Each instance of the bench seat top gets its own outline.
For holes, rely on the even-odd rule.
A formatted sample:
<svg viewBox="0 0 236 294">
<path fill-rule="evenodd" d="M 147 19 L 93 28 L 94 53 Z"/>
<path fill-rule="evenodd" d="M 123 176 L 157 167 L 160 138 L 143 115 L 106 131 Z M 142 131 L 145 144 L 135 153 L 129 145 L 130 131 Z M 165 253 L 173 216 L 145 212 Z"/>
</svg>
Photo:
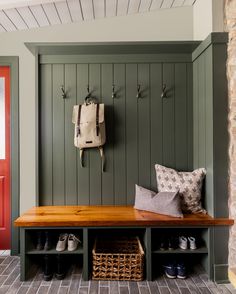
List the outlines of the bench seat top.
<svg viewBox="0 0 236 294">
<path fill-rule="evenodd" d="M 129 226 L 132 227 L 141 226 L 145 227 L 166 226 L 223 226 L 234 224 L 233 220 L 226 218 L 212 218 L 211 216 L 204 214 L 194 214 L 184 215 L 184 218 L 177 218 L 134 209 L 132 206 L 41 206 L 37 207 L 33 207 L 15 220 L 14 225 L 18 227 L 125 227 Z"/>
</svg>

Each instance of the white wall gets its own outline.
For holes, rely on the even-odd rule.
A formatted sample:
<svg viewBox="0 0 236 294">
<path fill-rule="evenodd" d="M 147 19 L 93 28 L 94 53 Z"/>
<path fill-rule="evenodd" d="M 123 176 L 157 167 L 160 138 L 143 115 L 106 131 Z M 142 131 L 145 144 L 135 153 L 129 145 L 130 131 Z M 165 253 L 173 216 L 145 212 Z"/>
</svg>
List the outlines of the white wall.
<svg viewBox="0 0 236 294">
<path fill-rule="evenodd" d="M 194 40 L 203 40 L 212 32 L 223 32 L 224 30 L 224 0 L 197 0 L 194 5 L 193 10 L 193 30 Z"/>
<path fill-rule="evenodd" d="M 36 172 L 35 119 L 36 110 L 35 107 L 35 63 L 34 56 L 24 47 L 24 42 L 90 42 L 123 41 L 151 41 L 174 40 L 193 40 L 192 6 L 172 9 L 157 11 L 144 14 L 112 18 L 80 23 L 49 27 L 27 31 L 4 33 L 0 34 L 0 56 L 19 56 L 20 102 L 20 209 L 21 213 L 35 205 L 36 177 Z"/>
</svg>

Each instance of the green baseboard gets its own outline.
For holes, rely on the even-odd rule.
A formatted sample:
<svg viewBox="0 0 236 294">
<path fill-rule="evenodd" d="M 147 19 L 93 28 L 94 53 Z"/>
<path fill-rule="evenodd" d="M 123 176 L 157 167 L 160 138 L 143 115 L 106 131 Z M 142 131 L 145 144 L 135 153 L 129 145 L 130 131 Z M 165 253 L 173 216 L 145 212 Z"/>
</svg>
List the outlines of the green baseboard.
<svg viewBox="0 0 236 294">
<path fill-rule="evenodd" d="M 228 272 L 228 264 L 214 264 L 214 281 L 219 284 L 228 283 L 229 283 Z"/>
</svg>

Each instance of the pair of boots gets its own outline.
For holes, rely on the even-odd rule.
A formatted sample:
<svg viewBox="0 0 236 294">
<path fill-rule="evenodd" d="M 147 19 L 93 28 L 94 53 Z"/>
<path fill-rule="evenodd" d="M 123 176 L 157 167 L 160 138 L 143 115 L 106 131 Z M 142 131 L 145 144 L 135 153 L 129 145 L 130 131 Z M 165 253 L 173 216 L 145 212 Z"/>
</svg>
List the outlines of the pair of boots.
<svg viewBox="0 0 236 294">
<path fill-rule="evenodd" d="M 65 262 L 64 257 L 59 254 L 55 256 L 57 257 L 50 255 L 46 254 L 45 256 L 44 254 L 44 262 L 43 273 L 43 277 L 45 281 L 49 281 L 52 279 L 54 271 L 56 279 L 60 280 L 64 279 L 66 273 L 65 268 L 66 268 L 64 263 L 62 262 Z M 56 259 L 56 264 L 55 261 L 55 257 Z"/>
<path fill-rule="evenodd" d="M 48 231 L 42 232 L 43 231 L 39 231 L 38 233 L 37 231 L 37 242 L 36 249 L 39 250 L 46 250 L 46 251 L 51 249 L 52 247 L 52 238 Z"/>
</svg>

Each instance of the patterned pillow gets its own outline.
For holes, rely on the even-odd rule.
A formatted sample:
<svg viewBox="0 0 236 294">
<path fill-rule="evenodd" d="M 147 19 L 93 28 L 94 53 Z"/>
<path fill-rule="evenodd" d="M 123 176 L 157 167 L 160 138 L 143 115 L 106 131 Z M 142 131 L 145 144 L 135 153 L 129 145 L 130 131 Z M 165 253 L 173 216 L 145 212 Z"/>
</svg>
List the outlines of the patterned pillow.
<svg viewBox="0 0 236 294">
<path fill-rule="evenodd" d="M 179 172 L 173 169 L 169 168 L 156 164 L 155 166 L 157 182 L 157 187 L 159 192 L 163 192 L 165 191 L 172 192 L 179 191 L 182 206 L 182 210 L 186 213 L 206 213 L 206 210 L 203 209 L 201 203 L 201 192 L 203 180 L 206 174 L 206 170 L 203 168 L 197 169 L 192 172 Z"/>
<path fill-rule="evenodd" d="M 183 215 L 181 209 L 180 198 L 178 194 L 178 192 L 163 192 L 157 193 L 136 185 L 136 189 L 135 204 L 134 208 L 136 209 L 148 211 L 160 214 L 177 217 L 183 217 Z"/>
</svg>

